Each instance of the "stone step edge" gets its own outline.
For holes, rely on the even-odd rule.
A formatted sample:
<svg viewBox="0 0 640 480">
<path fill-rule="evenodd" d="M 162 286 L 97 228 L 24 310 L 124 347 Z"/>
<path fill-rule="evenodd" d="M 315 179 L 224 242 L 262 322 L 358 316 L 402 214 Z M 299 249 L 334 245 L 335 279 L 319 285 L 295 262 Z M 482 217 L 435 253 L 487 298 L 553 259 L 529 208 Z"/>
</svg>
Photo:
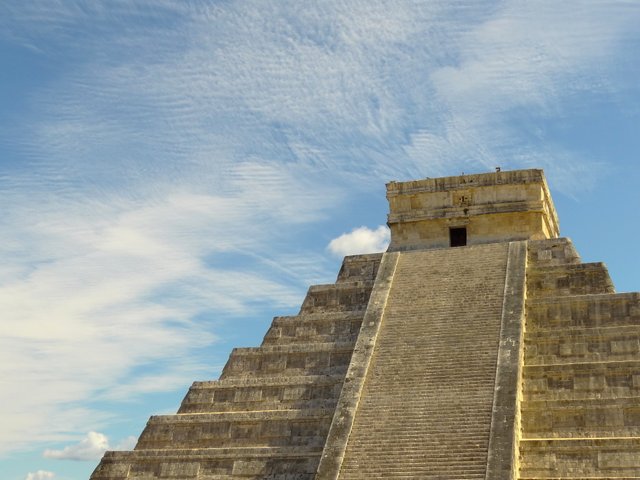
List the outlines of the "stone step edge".
<svg viewBox="0 0 640 480">
<path fill-rule="evenodd" d="M 152 415 L 146 424 L 149 425 L 188 423 L 236 421 L 253 421 L 276 420 L 313 420 L 327 417 L 331 418 L 334 412 L 334 408 L 314 408 L 312 409 L 305 408 L 301 409 L 260 410 L 248 411 L 233 411 L 171 414 L 165 415 Z"/>
<path fill-rule="evenodd" d="M 530 408 L 543 408 L 545 409 L 557 407 L 563 408 L 565 407 L 569 408 L 575 406 L 586 408 L 590 407 L 591 402 L 594 407 L 608 407 L 613 408 L 621 405 L 625 405 L 630 401 L 635 401 L 639 402 L 633 405 L 635 407 L 640 404 L 640 393 L 636 396 L 630 396 L 610 398 L 597 398 L 575 399 L 531 400 L 524 399 L 521 404 L 521 408 L 524 410 Z"/>
<path fill-rule="evenodd" d="M 182 405 L 177 414 L 194 414 L 236 412 L 263 411 L 289 410 L 293 407 L 302 409 L 313 408 L 319 408 L 334 411 L 337 401 L 334 397 L 329 399 L 307 399 L 287 401 L 265 401 L 263 400 L 250 402 L 250 401 L 237 403 L 229 402 L 223 405 L 209 402 L 192 402 Z"/>
<path fill-rule="evenodd" d="M 596 401 L 601 400 L 607 400 L 617 398 L 617 393 L 615 390 L 616 387 L 608 387 L 606 391 L 600 390 L 592 391 L 586 390 L 578 392 L 583 396 L 577 395 L 574 390 L 565 391 L 563 394 L 554 396 L 548 395 L 548 391 L 530 393 L 532 392 L 524 392 L 522 403 L 524 404 L 535 401 L 545 401 L 545 399 L 552 402 L 555 401 L 573 401 L 592 400 Z M 630 390 L 636 390 L 640 393 L 640 389 L 636 389 L 627 387 L 622 387 L 626 394 Z M 634 395 L 630 398 L 636 398 Z"/>
<path fill-rule="evenodd" d="M 360 310 L 353 311 L 331 312 L 323 312 L 303 313 L 295 315 L 274 316 L 272 322 L 273 326 L 281 325 L 296 324 L 303 325 L 307 323 L 324 323 L 354 321 L 361 320 L 364 316 L 364 311 Z"/>
<path fill-rule="evenodd" d="M 578 338 L 599 337 L 610 334 L 610 331 L 614 331 L 621 330 L 625 333 L 635 333 L 640 327 L 640 323 L 636 324 L 587 327 L 559 327 L 547 329 L 539 329 L 537 328 L 527 332 L 527 337 L 524 343 L 533 343 L 530 341 L 539 338 L 545 339 L 549 335 L 552 339 L 571 338 L 580 337 Z M 603 335 L 599 334 L 600 331 Z"/>
<path fill-rule="evenodd" d="M 571 428 L 567 427 L 560 433 L 550 436 L 541 437 L 538 435 L 550 433 L 546 430 L 533 430 L 532 435 L 527 435 L 527 432 L 523 432 L 521 440 L 540 439 L 548 440 L 559 439 L 582 440 L 586 440 L 595 439 L 599 440 L 614 439 L 620 439 L 619 434 L 628 434 L 632 438 L 637 438 L 640 433 L 639 427 L 620 427 L 618 432 L 609 436 L 606 433 L 605 427 L 599 430 L 590 427 L 579 429 L 577 427 Z"/>
<path fill-rule="evenodd" d="M 562 367 L 575 366 L 593 367 L 596 366 L 605 366 L 609 365 L 616 366 L 622 366 L 627 365 L 632 366 L 640 363 L 640 358 L 633 360 L 619 360 L 597 361 L 572 362 L 560 363 L 536 364 L 524 364 L 524 370 L 531 369 L 538 369 Z"/>
<path fill-rule="evenodd" d="M 349 342 L 307 343 L 300 344 L 266 345 L 255 347 L 237 347 L 232 350 L 231 355 L 253 355 L 297 353 L 335 352 L 345 352 L 352 351 L 354 347 L 354 341 Z"/>
<path fill-rule="evenodd" d="M 251 377 L 227 378 L 218 380 L 200 381 L 196 381 L 191 385 L 190 389 L 195 390 L 203 390 L 221 388 L 273 386 L 292 386 L 330 385 L 343 382 L 346 375 L 342 374 L 334 375 L 277 376 Z"/>
<path fill-rule="evenodd" d="M 596 437 L 574 438 L 550 438 L 546 437 L 530 438 L 520 438 L 520 446 L 526 445 L 530 447 L 538 444 L 542 446 L 553 444 L 564 446 L 587 447 L 596 447 L 600 446 L 605 447 L 632 445 L 640 447 L 640 436 L 614 436 L 610 437 Z"/>
<path fill-rule="evenodd" d="M 347 281 L 338 282 L 325 284 L 318 284 L 309 286 L 307 293 L 308 294 L 330 290 L 335 290 L 333 289 L 342 290 L 359 289 L 368 288 L 372 288 L 375 280 L 367 280 L 365 281 L 361 280 Z"/>
<path fill-rule="evenodd" d="M 544 297 L 528 298 L 526 301 L 527 308 L 534 306 L 542 306 L 550 304 L 564 304 L 573 302 L 578 303 L 598 302 L 604 300 L 616 301 L 625 300 L 640 302 L 640 292 L 622 292 L 620 293 L 585 294 L 583 295 L 565 295 L 554 297 Z"/>
<path fill-rule="evenodd" d="M 575 263 L 560 265 L 538 265 L 530 263 L 528 264 L 527 275 L 546 274 L 551 271 L 556 270 L 562 271 L 565 270 L 602 270 L 600 269 L 609 270 L 604 262 L 583 262 L 581 263 Z"/>
<path fill-rule="evenodd" d="M 104 455 L 104 460 L 124 460 L 128 457 L 134 457 L 133 460 L 138 459 L 154 459 L 160 457 L 163 461 L 196 459 L 207 460 L 214 458 L 282 458 L 299 457 L 320 456 L 322 452 L 322 447 L 292 446 L 284 447 L 280 446 L 266 447 L 230 447 L 192 448 L 152 449 L 125 451 L 107 451 Z"/>
</svg>

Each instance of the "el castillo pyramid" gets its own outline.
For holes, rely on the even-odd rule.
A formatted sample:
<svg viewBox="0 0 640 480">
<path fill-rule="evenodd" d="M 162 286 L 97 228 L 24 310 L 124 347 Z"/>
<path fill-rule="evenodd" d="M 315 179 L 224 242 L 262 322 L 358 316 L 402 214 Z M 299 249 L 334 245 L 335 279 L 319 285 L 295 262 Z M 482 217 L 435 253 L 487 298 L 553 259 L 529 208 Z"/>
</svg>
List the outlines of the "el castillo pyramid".
<svg viewBox="0 0 640 480">
<path fill-rule="evenodd" d="M 542 170 L 523 170 L 388 183 L 390 246 L 386 253 L 345 257 L 335 284 L 311 286 L 297 316 L 276 317 L 259 348 L 234 348 L 219 380 L 193 383 L 176 415 L 152 416 L 132 452 L 107 452 L 90 479 L 94 480 L 157 479 L 191 480 L 246 479 L 298 480 L 357 479 L 640 479 L 640 293 L 616 293 L 604 263 L 582 263 L 570 239 L 560 238 L 557 217 Z"/>
</svg>

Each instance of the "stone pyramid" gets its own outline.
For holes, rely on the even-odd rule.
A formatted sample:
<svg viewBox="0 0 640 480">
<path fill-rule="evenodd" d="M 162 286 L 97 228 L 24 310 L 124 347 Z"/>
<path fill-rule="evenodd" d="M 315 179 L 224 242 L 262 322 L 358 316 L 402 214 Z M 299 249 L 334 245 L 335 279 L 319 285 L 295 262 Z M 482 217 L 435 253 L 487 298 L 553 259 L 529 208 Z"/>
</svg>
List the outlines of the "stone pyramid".
<svg viewBox="0 0 640 480">
<path fill-rule="evenodd" d="M 603 263 L 582 263 L 569 238 L 560 238 L 556 214 L 542 170 L 524 170 L 388 183 L 390 246 L 386 253 L 345 257 L 335 284 L 311 286 L 297 316 L 275 318 L 260 347 L 234 349 L 219 380 L 193 383 L 176 415 L 152 416 L 132 452 L 107 452 L 90 479 L 94 480 L 351 479 L 640 479 L 640 293 L 616 294 Z"/>
</svg>

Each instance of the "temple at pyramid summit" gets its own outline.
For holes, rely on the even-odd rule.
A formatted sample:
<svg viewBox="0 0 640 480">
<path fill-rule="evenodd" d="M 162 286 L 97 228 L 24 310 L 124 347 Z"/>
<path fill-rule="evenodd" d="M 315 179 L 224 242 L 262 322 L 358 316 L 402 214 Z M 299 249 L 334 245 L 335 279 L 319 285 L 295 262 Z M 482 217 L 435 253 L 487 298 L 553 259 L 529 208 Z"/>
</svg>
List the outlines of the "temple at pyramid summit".
<svg viewBox="0 0 640 480">
<path fill-rule="evenodd" d="M 187 480 L 254 479 L 288 480 L 371 479 L 529 479 L 640 479 L 640 293 L 616 293 L 604 263 L 582 263 L 572 241 L 560 237 L 558 220 L 543 172 L 531 169 L 388 183 L 390 242 L 387 252 L 345 257 L 334 284 L 310 286 L 298 315 L 275 317 L 259 348 L 234 348 L 219 380 L 193 382 L 176 415 L 152 415 L 132 452 L 107 452 L 91 476 L 91 480 L 160 479 Z"/>
</svg>

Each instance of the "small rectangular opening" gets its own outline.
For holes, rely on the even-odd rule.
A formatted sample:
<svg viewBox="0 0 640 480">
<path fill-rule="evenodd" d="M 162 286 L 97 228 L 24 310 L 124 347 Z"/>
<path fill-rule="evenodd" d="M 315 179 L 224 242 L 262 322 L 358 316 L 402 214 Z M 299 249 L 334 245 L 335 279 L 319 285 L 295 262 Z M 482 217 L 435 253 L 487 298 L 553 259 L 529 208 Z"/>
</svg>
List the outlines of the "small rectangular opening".
<svg viewBox="0 0 640 480">
<path fill-rule="evenodd" d="M 467 232 L 465 227 L 458 227 L 454 228 L 450 228 L 450 246 L 453 247 L 465 246 L 467 243 Z"/>
</svg>

